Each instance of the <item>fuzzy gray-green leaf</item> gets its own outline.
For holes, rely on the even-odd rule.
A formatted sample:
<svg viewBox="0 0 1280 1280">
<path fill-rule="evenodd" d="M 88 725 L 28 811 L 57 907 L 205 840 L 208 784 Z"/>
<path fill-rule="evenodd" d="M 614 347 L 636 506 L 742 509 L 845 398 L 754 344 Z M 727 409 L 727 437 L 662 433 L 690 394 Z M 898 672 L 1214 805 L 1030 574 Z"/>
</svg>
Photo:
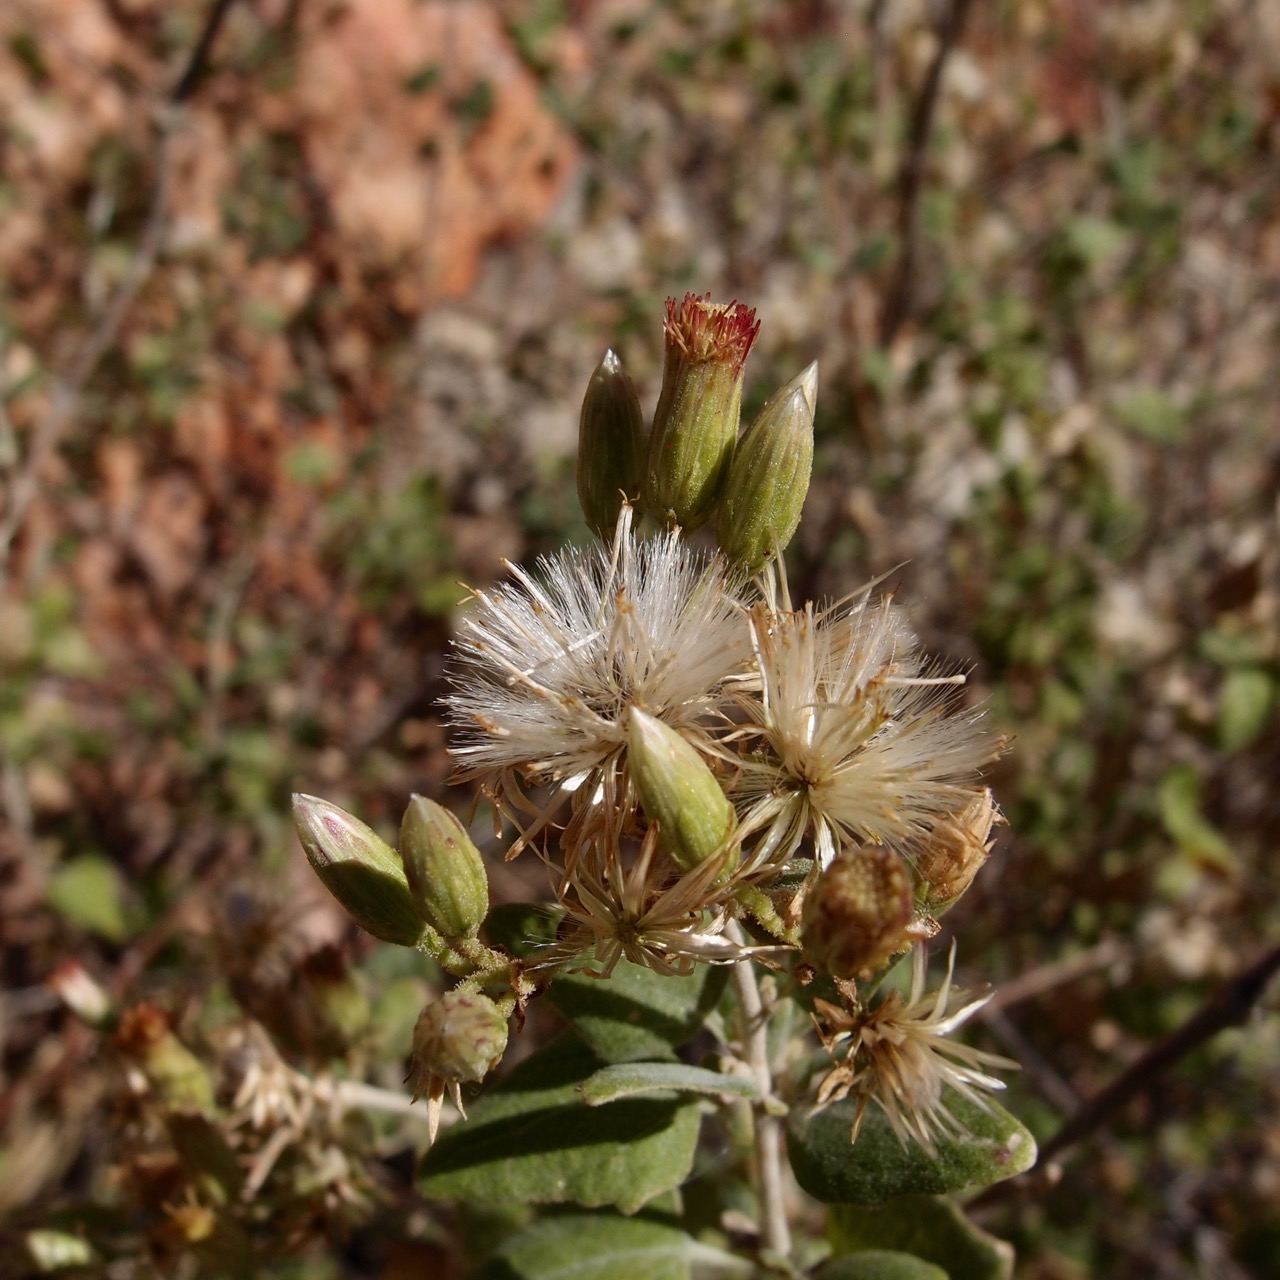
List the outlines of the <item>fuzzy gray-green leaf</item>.
<svg viewBox="0 0 1280 1280">
<path fill-rule="evenodd" d="M 911 1255 L 892 1251 L 872 1250 L 828 1262 L 819 1272 L 816 1280 L 950 1280 L 949 1274 L 940 1267 Z"/>
<path fill-rule="evenodd" d="M 947 1100 L 950 1111 L 968 1132 L 962 1137 L 939 1140 L 933 1156 L 914 1144 L 901 1145 L 880 1110 L 873 1105 L 869 1107 L 856 1144 L 849 1142 L 855 1103 L 849 1099 L 817 1112 L 794 1113 L 789 1128 L 788 1151 L 799 1185 L 821 1202 L 874 1205 L 904 1195 L 946 1194 L 971 1187 L 982 1187 L 1021 1173 L 1035 1164 L 1036 1144 L 1030 1132 L 1014 1117 L 992 1102 L 988 1111 L 954 1095 Z"/>
<path fill-rule="evenodd" d="M 828 1212 L 827 1235 L 835 1253 L 860 1255 L 866 1249 L 900 1249 L 944 1267 L 951 1280 L 1012 1280 L 1014 1257 L 1012 1247 L 981 1230 L 966 1218 L 961 1209 L 947 1199 L 928 1196 L 907 1196 L 895 1200 L 891 1214 L 877 1206 L 833 1205 Z"/>
<path fill-rule="evenodd" d="M 600 1106 L 624 1097 L 660 1092 L 695 1093 L 720 1096 L 757 1097 L 760 1093 L 754 1082 L 744 1076 L 734 1076 L 681 1063 L 659 1062 L 632 1062 L 604 1067 L 582 1083 L 580 1092 L 588 1106 Z"/>
<path fill-rule="evenodd" d="M 607 981 L 578 973 L 556 979 L 548 990 L 548 999 L 573 1025 L 576 1031 L 605 1063 L 673 1058 L 673 1049 L 694 1035 L 708 1012 L 715 1006 L 729 976 L 726 968 L 700 965 L 690 976 L 665 976 L 621 959 Z"/>
<path fill-rule="evenodd" d="M 642 1218 L 625 1218 L 609 1213 L 571 1213 L 535 1220 L 512 1235 L 476 1276 L 476 1280 L 612 1280 L 625 1276 L 643 1277 L 647 1280 L 687 1280 L 692 1262 L 702 1268 L 740 1273 L 752 1269 L 746 1261 L 696 1241 L 675 1227 Z"/>
<path fill-rule="evenodd" d="M 603 1065 L 578 1039 L 565 1035 L 518 1066 L 500 1086 L 469 1109 L 470 1119 L 446 1131 L 423 1160 L 421 1189 L 425 1195 L 468 1200 L 525 1203 L 573 1202 L 589 1207 L 612 1205 L 632 1213 L 653 1197 L 682 1183 L 691 1168 L 702 1103 L 685 1099 L 632 1098 L 591 1109 L 583 1101 L 578 1088 Z"/>
</svg>

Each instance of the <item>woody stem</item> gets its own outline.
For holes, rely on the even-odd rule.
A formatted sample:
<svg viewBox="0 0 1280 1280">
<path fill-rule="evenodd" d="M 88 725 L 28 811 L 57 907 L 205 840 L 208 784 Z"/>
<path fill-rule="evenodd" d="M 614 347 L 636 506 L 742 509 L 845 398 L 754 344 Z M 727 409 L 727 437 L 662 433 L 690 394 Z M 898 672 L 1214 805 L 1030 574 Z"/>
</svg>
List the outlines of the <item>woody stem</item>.
<svg viewBox="0 0 1280 1280">
<path fill-rule="evenodd" d="M 789 1259 L 792 1247 L 785 1203 L 785 1184 L 783 1174 L 783 1117 L 772 1112 L 769 1105 L 772 1094 L 772 1075 L 767 1043 L 768 1013 L 764 1006 L 752 960 L 742 959 L 734 965 L 733 974 L 741 1008 L 744 1049 L 760 1095 L 752 1106 L 762 1242 L 765 1251 L 780 1260 Z M 725 932 L 741 944 L 747 941 L 735 921 Z"/>
</svg>

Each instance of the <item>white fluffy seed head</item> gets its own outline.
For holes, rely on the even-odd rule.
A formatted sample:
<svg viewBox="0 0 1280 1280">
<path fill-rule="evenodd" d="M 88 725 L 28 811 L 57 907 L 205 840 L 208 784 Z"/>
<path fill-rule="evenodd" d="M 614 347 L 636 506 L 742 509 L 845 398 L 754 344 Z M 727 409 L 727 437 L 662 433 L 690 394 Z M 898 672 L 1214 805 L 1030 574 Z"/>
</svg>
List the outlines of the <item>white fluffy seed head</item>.
<svg viewBox="0 0 1280 1280">
<path fill-rule="evenodd" d="M 806 836 L 813 841 L 820 863 L 827 866 L 844 840 L 892 847 L 908 857 L 937 822 L 966 807 L 981 766 L 998 754 L 999 744 L 983 730 L 978 713 L 950 708 L 948 693 L 964 677 L 931 675 L 917 655 L 915 638 L 896 607 L 887 599 L 873 604 L 865 598 L 843 610 L 776 612 L 762 605 L 751 610 L 752 639 L 760 693 L 742 701 L 748 716 L 758 724 L 762 750 L 745 761 L 738 793 L 740 810 L 750 829 L 768 828 L 775 856 L 784 862 Z"/>
<path fill-rule="evenodd" d="M 628 706 L 634 705 L 697 741 L 704 733 L 701 723 L 716 709 L 726 683 L 741 672 L 751 652 L 741 604 L 721 562 L 695 553 L 673 532 L 645 540 L 632 532 L 630 508 L 624 508 L 612 546 L 569 550 L 542 560 L 532 574 L 512 565 L 512 582 L 475 594 L 455 644 L 451 694 L 446 701 L 458 732 L 454 753 L 461 777 L 479 779 L 500 788 L 502 774 L 514 771 L 531 784 L 556 784 L 593 793 L 592 774 L 605 769 L 625 751 Z"/>
</svg>

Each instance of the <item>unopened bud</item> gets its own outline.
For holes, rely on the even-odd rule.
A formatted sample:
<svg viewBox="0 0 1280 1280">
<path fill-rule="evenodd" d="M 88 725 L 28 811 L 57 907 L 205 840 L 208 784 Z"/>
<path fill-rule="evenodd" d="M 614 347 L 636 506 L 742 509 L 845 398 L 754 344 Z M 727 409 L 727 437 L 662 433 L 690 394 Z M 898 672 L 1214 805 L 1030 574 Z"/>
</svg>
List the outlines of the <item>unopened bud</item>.
<svg viewBox="0 0 1280 1280">
<path fill-rule="evenodd" d="M 715 855 L 725 855 L 725 866 L 720 878 L 725 878 L 739 861 L 740 849 L 728 852 L 735 824 L 734 810 L 714 774 L 691 744 L 666 724 L 632 706 L 628 724 L 628 753 L 631 775 L 646 815 L 659 825 L 659 843 L 682 871 L 690 871 Z"/>
<path fill-rule="evenodd" d="M 992 845 L 991 830 L 1004 819 L 987 787 L 957 816 L 934 827 L 927 842 L 915 859 L 919 887 L 917 891 L 931 914 L 940 915 L 963 895 L 989 857 Z"/>
<path fill-rule="evenodd" d="M 729 559 L 744 566 L 748 572 L 755 572 L 790 542 L 798 525 L 810 481 L 813 452 L 813 428 L 818 368 L 815 361 L 771 398 L 736 447 L 725 487 L 717 523 L 717 540 Z"/>
<path fill-rule="evenodd" d="M 339 807 L 316 797 L 296 793 L 293 798 L 293 816 L 298 835 L 311 866 L 329 891 L 359 926 L 381 940 L 405 946 L 417 946 L 426 931 L 411 896 L 402 862 L 397 853 L 369 827 Z"/>
<path fill-rule="evenodd" d="M 882 847 L 858 847 L 842 851 L 819 878 L 804 902 L 801 935 L 805 958 L 818 972 L 850 980 L 873 973 L 910 944 L 913 915 L 912 885 L 909 872 L 901 857 Z"/>
<path fill-rule="evenodd" d="M 412 899 L 420 917 L 451 944 L 476 937 L 489 909 L 488 879 L 482 856 L 459 821 L 448 809 L 422 796 L 413 795 L 405 812 L 400 831 L 400 851 Z"/>
<path fill-rule="evenodd" d="M 686 293 L 682 304 L 668 299 L 663 380 L 649 444 L 644 498 L 653 517 L 691 530 L 709 517 L 719 499 L 731 460 L 738 431 L 744 363 L 760 327 L 753 310 L 735 301 L 725 305 L 713 305 L 709 298 Z"/>
<path fill-rule="evenodd" d="M 498 1064 L 506 1049 L 508 1037 L 507 1016 L 493 1000 L 481 993 L 454 989 L 423 1009 L 416 1023 L 413 1039 L 411 1078 L 416 1096 L 425 1090 L 425 1082 L 431 1078 L 449 1084 L 480 1081 Z"/>
<path fill-rule="evenodd" d="M 636 390 L 615 352 L 608 350 L 590 379 L 581 409 L 577 466 L 577 494 L 588 526 L 603 539 L 612 538 L 623 499 L 637 499 L 641 489 L 646 445 L 642 411 Z"/>
</svg>

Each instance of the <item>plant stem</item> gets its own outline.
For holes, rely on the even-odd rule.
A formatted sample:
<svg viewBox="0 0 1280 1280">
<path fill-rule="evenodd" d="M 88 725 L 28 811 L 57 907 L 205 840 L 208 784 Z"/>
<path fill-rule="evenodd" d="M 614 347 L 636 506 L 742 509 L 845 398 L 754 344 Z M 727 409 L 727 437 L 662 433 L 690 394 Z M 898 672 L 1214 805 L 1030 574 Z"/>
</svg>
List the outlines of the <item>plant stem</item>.
<svg viewBox="0 0 1280 1280">
<path fill-rule="evenodd" d="M 792 1247 L 785 1203 L 785 1185 L 783 1171 L 783 1117 L 772 1113 L 770 1106 L 773 1082 L 767 1042 L 768 1018 L 760 993 L 753 962 L 748 958 L 734 964 L 733 973 L 743 1019 L 742 1035 L 748 1064 L 753 1073 L 761 1097 L 752 1104 L 757 1171 L 757 1191 L 760 1207 L 760 1223 L 764 1251 L 780 1260 L 790 1260 Z M 725 931 L 739 943 L 746 943 L 740 928 L 735 921 Z"/>
</svg>

